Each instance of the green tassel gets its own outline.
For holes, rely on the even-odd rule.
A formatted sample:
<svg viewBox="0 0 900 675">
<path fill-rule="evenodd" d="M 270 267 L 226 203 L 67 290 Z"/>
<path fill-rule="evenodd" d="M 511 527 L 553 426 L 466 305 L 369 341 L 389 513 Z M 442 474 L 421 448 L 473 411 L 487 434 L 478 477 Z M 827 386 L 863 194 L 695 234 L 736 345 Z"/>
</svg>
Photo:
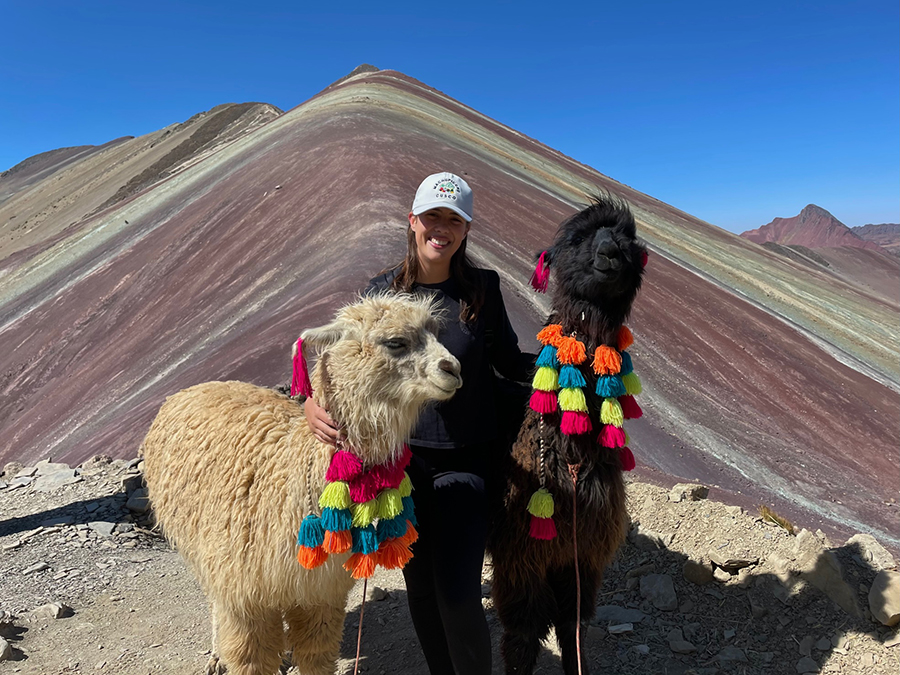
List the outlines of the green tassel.
<svg viewBox="0 0 900 675">
<path fill-rule="evenodd" d="M 534 377 L 532 385 L 534 389 L 545 391 L 554 391 L 558 389 L 558 373 L 555 369 L 548 367 L 542 367 L 537 370 Z"/>
<path fill-rule="evenodd" d="M 526 510 L 532 515 L 539 518 L 551 518 L 554 513 L 554 503 L 552 495 L 544 488 L 540 488 L 531 496 Z"/>
<path fill-rule="evenodd" d="M 630 395 L 638 395 L 642 393 L 642 385 L 640 380 L 636 373 L 632 372 L 623 376 L 622 379 L 626 389 L 626 393 Z"/>
<path fill-rule="evenodd" d="M 365 527 L 371 524 L 378 516 L 378 502 L 376 498 L 362 503 L 351 505 L 352 519 L 352 526 L 357 527 Z"/>
<path fill-rule="evenodd" d="M 402 497 L 398 489 L 385 489 L 380 492 L 377 499 L 378 505 L 378 517 L 384 519 L 390 519 L 395 517 L 403 511 L 403 504 Z"/>
<path fill-rule="evenodd" d="M 579 388 L 565 388 L 560 391 L 558 398 L 559 406 L 563 411 L 583 412 L 587 412 L 587 406 L 585 396 L 583 390 Z"/>
<path fill-rule="evenodd" d="M 398 488 L 401 497 L 406 497 L 410 496 L 413 489 L 412 483 L 407 473 L 404 473 L 404 476 Z"/>
<path fill-rule="evenodd" d="M 621 406 L 617 400 L 613 398 L 608 398 L 603 401 L 600 414 L 601 420 L 604 424 L 609 424 L 621 428 L 624 423 L 624 418 Z"/>
<path fill-rule="evenodd" d="M 352 503 L 350 495 L 349 484 L 343 481 L 335 481 L 327 485 L 323 491 L 319 499 L 319 508 L 349 509 Z"/>
</svg>

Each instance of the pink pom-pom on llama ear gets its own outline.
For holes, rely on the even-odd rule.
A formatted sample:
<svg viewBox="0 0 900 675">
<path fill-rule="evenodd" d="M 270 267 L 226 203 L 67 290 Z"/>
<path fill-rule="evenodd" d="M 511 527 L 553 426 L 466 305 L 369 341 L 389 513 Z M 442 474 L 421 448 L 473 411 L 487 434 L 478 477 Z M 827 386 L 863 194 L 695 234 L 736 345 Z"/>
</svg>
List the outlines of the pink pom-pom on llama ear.
<svg viewBox="0 0 900 675">
<path fill-rule="evenodd" d="M 299 394 L 307 397 L 311 397 L 313 392 L 309 376 L 308 368 L 303 351 L 303 339 L 299 338 L 296 345 L 295 353 L 293 359 L 293 374 L 290 394 L 293 397 Z"/>
<path fill-rule="evenodd" d="M 648 262 L 649 255 L 647 251 L 646 250 L 642 250 L 640 256 L 641 264 L 642 268 L 645 268 Z"/>
<path fill-rule="evenodd" d="M 530 281 L 531 285 L 537 292 L 546 293 L 550 273 L 549 266 L 545 260 L 548 251 L 543 251 L 540 255 Z"/>
</svg>

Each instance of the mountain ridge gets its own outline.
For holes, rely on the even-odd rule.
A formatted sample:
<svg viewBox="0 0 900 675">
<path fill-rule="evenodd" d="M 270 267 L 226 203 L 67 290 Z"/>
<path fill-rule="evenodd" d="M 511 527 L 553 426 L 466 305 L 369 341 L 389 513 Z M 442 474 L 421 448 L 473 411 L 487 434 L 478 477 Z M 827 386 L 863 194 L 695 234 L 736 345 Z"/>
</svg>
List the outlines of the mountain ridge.
<svg viewBox="0 0 900 675">
<path fill-rule="evenodd" d="M 633 316 L 636 367 L 644 383 L 646 416 L 635 425 L 632 444 L 644 474 L 698 479 L 785 511 L 802 510 L 819 527 L 868 531 L 894 544 L 900 519 L 888 503 L 899 468 L 890 448 L 900 412 L 896 335 L 892 326 L 898 307 L 824 271 L 784 257 L 646 196 L 394 70 L 359 73 L 324 90 L 297 107 L 206 151 L 204 155 L 99 211 L 93 209 L 191 135 L 191 128 L 139 137 L 130 143 L 140 162 L 114 147 L 103 158 L 103 168 L 116 174 L 100 181 L 98 163 L 89 157 L 32 188 L 30 208 L 43 213 L 54 188 L 81 193 L 68 208 L 84 215 L 74 223 L 51 212 L 34 226 L 32 239 L 8 242 L 10 203 L 0 205 L 0 334 L 17 348 L 0 357 L 0 459 L 51 457 L 74 463 L 92 455 L 132 456 L 162 399 L 181 388 L 209 379 L 239 379 L 273 387 L 290 379 L 289 347 L 302 328 L 323 323 L 373 275 L 404 254 L 404 215 L 421 176 L 447 167 L 465 175 L 478 196 L 469 249 L 478 262 L 499 271 L 510 316 L 524 346 L 532 349 L 548 305 L 527 286 L 535 252 L 550 244 L 557 225 L 595 190 L 609 191 L 627 200 L 652 251 L 645 284 Z M 868 442 L 854 457 L 845 452 L 862 438 Z M 800 464 L 804 483 L 794 480 Z"/>
<path fill-rule="evenodd" d="M 745 231 L 740 236 L 759 244 L 771 242 L 783 245 L 799 245 L 814 249 L 826 247 L 830 248 L 844 246 L 880 250 L 879 246 L 873 242 L 862 239 L 847 226 L 825 209 L 814 204 L 809 204 L 796 216 L 788 218 L 777 217 L 771 222 L 756 229 Z"/>
</svg>

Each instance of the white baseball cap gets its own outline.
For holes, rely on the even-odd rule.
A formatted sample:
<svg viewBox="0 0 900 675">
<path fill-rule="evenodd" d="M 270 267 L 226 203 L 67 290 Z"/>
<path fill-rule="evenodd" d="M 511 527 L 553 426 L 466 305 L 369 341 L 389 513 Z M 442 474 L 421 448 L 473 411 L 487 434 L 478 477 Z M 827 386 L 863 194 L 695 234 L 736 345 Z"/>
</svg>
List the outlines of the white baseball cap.
<svg viewBox="0 0 900 675">
<path fill-rule="evenodd" d="M 419 215 L 431 209 L 443 207 L 451 209 L 460 215 L 468 222 L 472 221 L 473 207 L 473 193 L 466 181 L 453 173 L 443 172 L 430 175 L 422 181 L 417 190 L 412 207 L 412 215 Z"/>
</svg>

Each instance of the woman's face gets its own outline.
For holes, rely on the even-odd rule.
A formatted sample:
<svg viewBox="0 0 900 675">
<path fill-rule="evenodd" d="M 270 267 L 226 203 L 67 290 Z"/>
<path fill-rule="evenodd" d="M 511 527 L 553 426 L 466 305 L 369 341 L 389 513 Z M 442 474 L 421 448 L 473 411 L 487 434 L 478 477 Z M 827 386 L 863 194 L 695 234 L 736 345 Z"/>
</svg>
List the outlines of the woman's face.
<svg viewBox="0 0 900 675">
<path fill-rule="evenodd" d="M 415 234 L 417 251 L 420 262 L 424 265 L 449 265 L 450 260 L 456 252 L 467 235 L 470 225 L 463 217 L 449 208 L 439 207 L 424 212 L 416 217 L 411 212 L 408 216 L 411 228 Z"/>
</svg>

